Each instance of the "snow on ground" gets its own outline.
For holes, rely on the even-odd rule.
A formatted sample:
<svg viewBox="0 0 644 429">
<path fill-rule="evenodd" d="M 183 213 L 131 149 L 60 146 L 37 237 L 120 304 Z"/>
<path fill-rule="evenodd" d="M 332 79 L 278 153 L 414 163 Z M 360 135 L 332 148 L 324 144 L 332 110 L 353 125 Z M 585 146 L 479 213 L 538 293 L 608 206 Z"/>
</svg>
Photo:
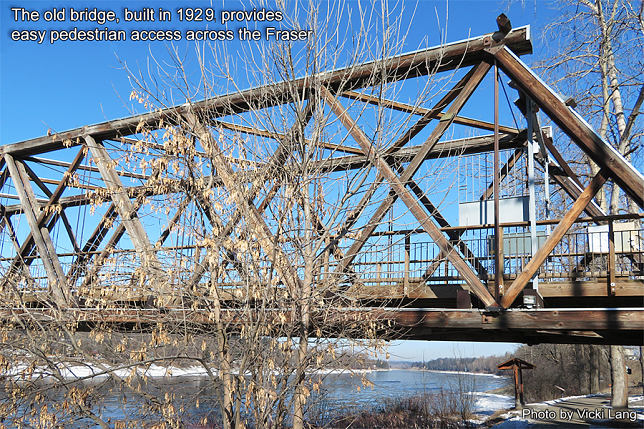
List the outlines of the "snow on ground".
<svg viewBox="0 0 644 429">
<path fill-rule="evenodd" d="M 553 405 L 564 401 L 575 399 L 586 398 L 590 398 L 599 396 L 603 396 L 602 395 L 596 394 L 593 394 L 589 395 L 581 395 L 564 397 L 539 403 L 530 403 L 525 406 L 541 405 L 545 404 L 549 405 Z"/>
<path fill-rule="evenodd" d="M 148 367 L 125 367 L 127 368 L 103 366 L 83 365 L 62 365 L 57 368 L 59 374 L 63 379 L 103 378 L 108 377 L 111 373 L 118 377 L 126 378 L 131 375 L 134 370 L 140 376 L 154 377 L 181 376 L 204 376 L 208 375 L 206 369 L 201 366 L 194 366 L 182 368 L 176 367 L 164 367 L 152 364 Z M 35 367 L 31 373 L 31 378 L 53 378 L 55 374 L 50 367 Z M 23 364 L 13 366 L 9 371 L 1 375 L 15 377 L 21 377 L 28 374 L 27 366 Z M 211 368 L 211 372 L 216 375 L 218 373 L 217 369 Z"/>
<path fill-rule="evenodd" d="M 57 369 L 63 379 L 76 379 L 105 378 L 112 374 L 118 377 L 125 378 L 130 376 L 134 370 L 138 375 L 155 378 L 160 377 L 179 377 L 183 376 L 194 377 L 203 377 L 208 376 L 208 371 L 202 366 L 176 367 L 166 367 L 153 364 L 149 366 L 131 367 L 124 368 L 104 366 L 77 364 L 79 365 L 62 365 Z M 310 373 L 323 375 L 326 374 L 360 374 L 378 371 L 371 369 L 335 369 L 329 368 L 325 369 L 310 370 Z M 34 368 L 31 374 L 31 379 L 42 378 L 54 378 L 54 373 L 51 368 L 42 366 Z M 13 366 L 7 371 L 0 375 L 12 377 L 27 377 L 27 366 L 23 364 Z M 211 373 L 216 376 L 219 371 L 215 368 L 209 368 Z M 274 370 L 275 374 L 280 374 L 279 370 Z M 235 369 L 233 373 L 238 373 Z"/>
<path fill-rule="evenodd" d="M 489 393 L 481 392 L 471 392 L 475 399 L 474 408 L 474 412 L 479 415 L 487 416 L 491 415 L 498 410 L 510 408 L 514 406 L 514 398 L 509 396 Z"/>
<path fill-rule="evenodd" d="M 514 429 L 539 428 L 544 427 L 544 421 L 537 421 L 522 417 L 521 411 L 515 410 L 511 410 L 498 416 L 502 421 L 492 427 L 495 429 Z M 629 409 L 636 412 L 636 421 L 640 423 L 644 421 L 644 396 L 629 396 Z M 592 395 L 571 396 L 543 402 L 527 404 L 526 407 L 545 407 L 570 400 L 603 396 L 599 394 L 590 394 Z M 600 429 L 615 428 L 615 421 L 607 420 L 593 420 L 590 425 L 586 426 L 589 429 Z M 514 406 L 514 398 L 506 397 L 507 401 L 504 405 L 502 399 L 496 403 L 492 400 L 489 405 L 492 406 L 497 406 L 496 410 L 509 409 Z M 486 404 L 486 399 L 482 399 L 482 405 Z M 495 396 L 504 397 L 501 395 L 493 395 Z M 491 395 L 485 393 L 482 395 Z M 480 422 L 475 420 L 474 422 Z"/>
</svg>

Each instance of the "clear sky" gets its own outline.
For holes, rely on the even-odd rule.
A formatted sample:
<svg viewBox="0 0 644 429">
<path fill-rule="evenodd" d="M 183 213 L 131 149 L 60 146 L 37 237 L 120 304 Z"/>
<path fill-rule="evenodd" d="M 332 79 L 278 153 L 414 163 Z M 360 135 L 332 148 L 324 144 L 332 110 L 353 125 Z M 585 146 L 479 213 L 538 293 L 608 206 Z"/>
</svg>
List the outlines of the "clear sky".
<svg viewBox="0 0 644 429">
<path fill-rule="evenodd" d="M 130 115 L 128 95 L 131 89 L 127 75 L 123 70 L 123 61 L 135 69 L 146 69 L 151 54 L 162 60 L 168 48 L 168 42 L 50 42 L 51 32 L 45 33 L 43 42 L 10 40 L 14 30 L 70 30 L 75 27 L 86 30 L 106 27 L 128 31 L 149 29 L 180 30 L 206 28 L 206 24 L 178 22 L 177 11 L 179 7 L 193 7 L 234 10 L 246 8 L 238 2 L 200 1 L 80 1 L 14 1 L 0 0 L 0 15 L 2 34 L 0 41 L 0 145 L 45 135 L 49 129 L 55 132 Z M 507 1 L 470 1 L 460 0 L 422 1 L 404 3 L 403 19 L 410 31 L 403 50 L 414 50 L 424 45 L 438 45 L 442 40 L 453 41 L 496 31 L 495 17 L 505 11 L 514 26 L 531 25 L 535 53 L 546 54 L 539 33 L 554 13 L 545 1 L 516 1 L 507 9 Z M 506 353 L 517 345 L 497 343 L 456 343 L 407 341 L 392 343 L 391 354 L 394 359 L 416 360 L 447 356 L 475 356 Z M 76 10 L 112 10 L 122 19 L 124 7 L 141 12 L 145 7 L 164 8 L 173 12 L 172 22 L 120 23 L 110 22 L 101 25 L 89 22 L 71 22 L 68 11 L 72 6 Z M 41 17 L 35 22 L 16 22 L 11 7 L 22 7 L 31 12 L 37 11 Z M 67 9 L 65 22 L 45 22 L 45 11 Z M 251 45 L 257 42 L 235 40 L 217 43 L 229 43 L 229 51 L 234 52 L 244 44 Z M 192 42 L 180 41 L 174 45 L 188 55 L 194 52 Z M 342 7 L 354 10 L 359 7 L 357 1 L 347 1 Z M 220 23 L 210 24 L 210 29 L 224 29 Z M 528 64 L 535 55 L 523 57 Z M 243 24 L 235 24 L 227 28 L 238 29 Z M 19 12 L 19 19 L 27 16 Z"/>
</svg>

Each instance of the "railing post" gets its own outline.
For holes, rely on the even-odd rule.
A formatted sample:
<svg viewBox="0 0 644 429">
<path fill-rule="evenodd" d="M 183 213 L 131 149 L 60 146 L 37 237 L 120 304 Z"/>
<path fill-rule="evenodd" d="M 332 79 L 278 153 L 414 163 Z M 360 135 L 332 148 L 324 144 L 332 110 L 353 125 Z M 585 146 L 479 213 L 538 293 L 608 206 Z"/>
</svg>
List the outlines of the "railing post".
<svg viewBox="0 0 644 429">
<path fill-rule="evenodd" d="M 410 235 L 406 233 L 405 237 L 404 250 L 404 272 L 403 285 L 404 297 L 408 296 L 409 279 L 410 269 L 410 250 L 411 244 Z"/>
<path fill-rule="evenodd" d="M 612 219 L 608 221 L 608 231 L 609 247 L 608 262 L 607 266 L 608 274 L 607 278 L 608 282 L 608 296 L 615 296 L 615 245 L 614 230 L 613 221 Z"/>
<path fill-rule="evenodd" d="M 380 286 L 382 282 L 382 262 L 379 260 L 376 265 L 376 274 L 377 282 L 378 286 Z"/>
</svg>

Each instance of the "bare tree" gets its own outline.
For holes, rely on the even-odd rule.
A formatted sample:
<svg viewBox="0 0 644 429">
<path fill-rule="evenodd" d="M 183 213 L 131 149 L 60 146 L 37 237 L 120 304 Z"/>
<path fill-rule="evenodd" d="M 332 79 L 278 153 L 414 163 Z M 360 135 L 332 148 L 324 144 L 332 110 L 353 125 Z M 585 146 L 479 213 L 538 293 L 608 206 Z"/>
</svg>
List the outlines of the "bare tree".
<svg viewBox="0 0 644 429">
<path fill-rule="evenodd" d="M 356 312 L 342 312 L 337 304 L 357 301 L 347 290 L 361 275 L 344 262 L 349 241 L 362 226 L 356 220 L 376 212 L 374 205 L 389 195 L 378 187 L 383 180 L 367 162 L 357 167 L 339 168 L 328 161 L 329 153 L 364 154 L 364 148 L 356 147 L 354 139 L 378 152 L 401 145 L 399 134 L 408 126 L 412 116 L 397 114 L 379 104 L 364 103 L 355 98 L 340 99 L 359 64 L 371 61 L 371 71 L 362 77 L 363 97 L 394 98 L 402 89 L 388 74 L 390 59 L 404 44 L 406 26 L 401 21 L 400 4 L 390 8 L 386 0 L 368 8 L 346 4 L 295 3 L 294 9 L 284 8 L 284 28 L 311 30 L 306 42 L 272 41 L 241 53 L 231 54 L 222 43 L 196 47 L 197 72 L 176 49 L 169 64 L 151 57 L 148 71 L 128 71 L 133 87 L 130 98 L 143 112 L 156 112 L 183 103 L 151 124 L 141 120 L 133 134 L 109 144 L 87 136 L 84 142 L 109 192 L 92 194 L 94 210 L 104 214 L 98 225 L 121 220 L 118 231 L 93 261 L 76 261 L 78 291 L 84 305 L 105 311 L 123 312 L 123 302 L 143 302 L 169 314 L 123 334 L 108 324 L 63 320 L 19 326 L 25 336 L 9 334 L 14 327 L 7 327 L 3 363 L 17 375 L 9 380 L 2 413 L 17 423 L 88 419 L 106 428 L 108 424 L 101 414 L 100 392 L 120 392 L 129 402 L 142 404 L 130 422 L 159 421 L 159 427 L 181 427 L 186 408 L 199 403 L 199 391 L 180 398 L 177 392 L 150 393 L 153 383 L 147 375 L 153 366 L 199 366 L 207 376 L 207 387 L 216 389 L 224 428 L 251 424 L 256 427 L 306 426 L 306 410 L 322 381 L 315 371 L 335 364 L 350 370 L 336 356 L 349 346 L 377 351 L 383 344 L 377 337 L 387 324 Z M 449 82 L 429 79 L 412 87 L 412 110 Z M 116 170 L 126 171 L 137 189 L 131 202 Z M 147 239 L 142 225 L 157 225 L 161 236 L 155 244 Z M 139 252 L 117 244 L 126 231 Z M 90 187 L 98 176 L 86 180 L 70 175 L 78 186 Z M 54 397 L 62 392 L 64 406 L 52 407 L 47 395 Z M 220 103 L 201 108 L 198 100 L 219 97 Z M 69 377 L 65 367 L 73 373 L 79 365 L 87 369 L 86 375 Z M 388 257 L 386 252 L 373 253 L 374 267 Z M 30 364 L 23 367 L 10 364 L 13 355 Z M 255 88 L 246 99 L 242 81 Z M 344 65 L 343 74 L 321 73 Z M 372 221 L 375 227 L 383 223 L 384 212 Z M 115 204 L 106 210 L 101 204 L 111 199 Z M 82 383 L 90 381 L 101 385 L 92 389 Z M 36 412 L 31 404 L 46 404 Z M 248 6 L 268 7 L 262 2 Z"/>
<path fill-rule="evenodd" d="M 550 76 L 550 80 L 564 93 L 572 97 L 580 110 L 597 125 L 601 137 L 612 145 L 628 160 L 637 165 L 642 165 L 642 152 L 641 147 L 644 130 L 642 123 L 638 118 L 644 101 L 644 83 L 641 72 L 643 66 L 641 53 L 644 48 L 644 28 L 642 18 L 642 5 L 626 0 L 571 0 L 558 3 L 561 18 L 547 26 L 544 39 L 553 41 L 556 54 L 542 62 L 542 66 Z M 627 383 L 622 346 L 611 346 L 610 354 L 613 383 L 613 406 L 627 407 Z M 614 183 L 603 187 L 596 196 L 604 213 L 637 212 L 637 206 L 625 196 L 621 197 L 620 188 Z M 596 175 L 600 168 L 591 160 L 583 156 L 591 175 Z"/>
</svg>

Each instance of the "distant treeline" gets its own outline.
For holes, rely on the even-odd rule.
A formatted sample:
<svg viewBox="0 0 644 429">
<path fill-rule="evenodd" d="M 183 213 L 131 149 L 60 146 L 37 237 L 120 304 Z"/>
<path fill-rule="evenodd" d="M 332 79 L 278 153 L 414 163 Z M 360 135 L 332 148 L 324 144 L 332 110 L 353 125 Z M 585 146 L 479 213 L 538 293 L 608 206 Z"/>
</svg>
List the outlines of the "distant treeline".
<svg viewBox="0 0 644 429">
<path fill-rule="evenodd" d="M 497 370 L 497 365 L 505 360 L 510 359 L 510 354 L 503 356 L 493 356 L 473 358 L 439 358 L 424 362 L 414 362 L 412 367 L 422 368 L 430 370 L 458 371 L 494 374 L 501 374 L 504 372 Z"/>
</svg>

